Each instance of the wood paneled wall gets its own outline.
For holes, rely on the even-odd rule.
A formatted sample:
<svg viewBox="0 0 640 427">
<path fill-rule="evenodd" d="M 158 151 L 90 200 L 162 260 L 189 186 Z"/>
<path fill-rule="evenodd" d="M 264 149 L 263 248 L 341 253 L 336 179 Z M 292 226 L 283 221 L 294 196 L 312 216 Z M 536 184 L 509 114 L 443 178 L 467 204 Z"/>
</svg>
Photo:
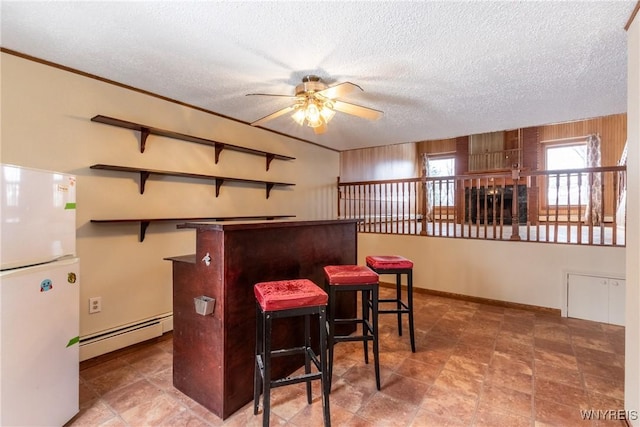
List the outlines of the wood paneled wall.
<svg viewBox="0 0 640 427">
<path fill-rule="evenodd" d="M 409 178 L 419 176 L 420 172 L 418 168 L 419 162 L 416 157 L 416 147 L 415 143 L 400 144 L 345 151 L 340 153 L 340 180 L 344 182 L 392 179 Z"/>
<path fill-rule="evenodd" d="M 463 136 L 455 139 L 456 147 L 456 158 L 455 167 L 457 175 L 462 175 L 467 173 L 468 169 L 469 150 L 469 146 L 470 136 Z"/>
<path fill-rule="evenodd" d="M 522 168 L 526 170 L 538 170 L 537 164 L 538 160 L 537 156 L 538 150 L 539 132 L 539 128 L 535 127 L 521 129 L 522 145 Z"/>
<path fill-rule="evenodd" d="M 423 153 L 427 154 L 431 154 L 452 153 L 456 152 L 456 137 L 451 139 L 436 140 L 416 142 L 416 146 L 417 152 L 420 156 Z"/>
<path fill-rule="evenodd" d="M 539 140 L 541 144 L 560 143 L 564 140 L 572 138 L 578 138 L 585 137 L 594 133 L 599 133 L 601 138 L 601 156 L 602 166 L 615 166 L 619 160 L 625 145 L 627 137 L 627 114 L 618 114 L 580 121 L 542 126 L 539 127 Z M 544 150 L 538 150 L 538 169 L 544 168 Z"/>
<path fill-rule="evenodd" d="M 545 169 L 545 146 L 567 143 L 576 139 L 580 140 L 589 135 L 595 133 L 601 134 L 601 166 L 616 166 L 623 151 L 627 138 L 627 114 L 619 114 L 580 121 L 548 125 L 539 127 L 538 164 L 538 169 Z M 605 194 L 610 195 L 604 199 L 605 217 L 612 217 L 615 213 L 615 194 L 613 186 L 613 176 L 608 174 L 604 177 Z M 541 203 L 544 207 L 546 200 L 542 195 L 546 190 L 545 186 L 541 185 Z"/>
<path fill-rule="evenodd" d="M 466 139 L 468 147 L 468 137 L 426 141 L 345 151 L 340 154 L 340 178 L 342 182 L 392 179 L 414 177 L 420 177 L 420 161 L 422 153 L 433 154 L 456 153 L 456 164 L 465 165 L 464 172 L 456 167 L 457 174 L 466 174 L 469 150 L 462 151 L 460 146 L 461 138 Z M 602 140 L 602 166 L 613 166 L 617 164 L 626 142 L 627 114 L 618 114 L 586 120 L 541 126 L 523 129 L 523 152 L 524 156 L 523 167 L 530 170 L 535 170 L 543 167 L 541 141 L 558 140 L 584 136 L 594 133 L 599 133 Z M 537 151 L 537 159 L 531 155 Z"/>
</svg>

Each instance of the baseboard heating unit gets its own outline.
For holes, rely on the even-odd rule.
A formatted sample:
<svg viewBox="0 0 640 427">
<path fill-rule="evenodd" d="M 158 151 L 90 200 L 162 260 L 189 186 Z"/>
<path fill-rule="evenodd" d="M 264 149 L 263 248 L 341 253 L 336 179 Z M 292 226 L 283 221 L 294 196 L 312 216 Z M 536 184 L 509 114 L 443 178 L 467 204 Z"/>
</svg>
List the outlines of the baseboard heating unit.
<svg viewBox="0 0 640 427">
<path fill-rule="evenodd" d="M 108 330 L 81 337 L 79 346 L 80 354 L 80 361 L 86 360 L 135 344 L 160 336 L 164 333 L 173 330 L 173 313 L 166 313 L 166 314 Z"/>
</svg>

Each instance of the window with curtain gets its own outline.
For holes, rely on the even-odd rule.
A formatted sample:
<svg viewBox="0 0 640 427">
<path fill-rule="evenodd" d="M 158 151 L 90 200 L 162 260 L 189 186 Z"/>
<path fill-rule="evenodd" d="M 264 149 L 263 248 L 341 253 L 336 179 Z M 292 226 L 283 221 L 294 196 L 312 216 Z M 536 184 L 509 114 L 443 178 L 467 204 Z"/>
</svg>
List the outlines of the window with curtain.
<svg viewBox="0 0 640 427">
<path fill-rule="evenodd" d="M 571 205 L 577 205 L 580 198 L 580 204 L 584 206 L 588 198 L 588 177 L 586 173 L 581 174 L 561 175 L 559 178 L 552 175 L 549 178 L 549 184 L 547 190 L 547 201 L 549 205 L 554 205 L 558 200 L 558 205 L 564 206 Z M 581 169 L 587 167 L 587 146 L 586 142 L 563 145 L 546 146 L 545 150 L 545 161 L 547 170 Z M 580 179 L 583 185 L 578 186 Z"/>
</svg>

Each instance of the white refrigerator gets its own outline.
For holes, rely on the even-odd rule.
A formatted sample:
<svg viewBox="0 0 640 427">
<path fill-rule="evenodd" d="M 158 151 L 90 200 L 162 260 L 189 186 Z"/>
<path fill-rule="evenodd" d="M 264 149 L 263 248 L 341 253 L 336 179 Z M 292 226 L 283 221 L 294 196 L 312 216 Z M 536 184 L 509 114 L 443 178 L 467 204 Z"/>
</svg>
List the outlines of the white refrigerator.
<svg viewBox="0 0 640 427">
<path fill-rule="evenodd" d="M 1 207 L 0 286 L 0 426 L 62 426 L 79 411 L 79 261 L 76 257 L 76 178 L 72 175 L 2 164 L 0 180 Z"/>
</svg>

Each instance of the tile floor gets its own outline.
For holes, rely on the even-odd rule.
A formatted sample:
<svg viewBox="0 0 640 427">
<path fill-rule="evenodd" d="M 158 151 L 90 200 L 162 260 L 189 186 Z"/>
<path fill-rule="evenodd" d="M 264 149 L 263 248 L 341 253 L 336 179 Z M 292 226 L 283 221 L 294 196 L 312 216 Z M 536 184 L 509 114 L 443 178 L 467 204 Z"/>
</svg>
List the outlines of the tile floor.
<svg viewBox="0 0 640 427">
<path fill-rule="evenodd" d="M 381 315 L 380 359 L 382 382 L 381 392 L 376 390 L 372 364 L 363 364 L 361 343 L 341 343 L 337 344 L 332 392 L 330 396 L 332 426 L 625 426 L 625 421 L 615 420 L 623 406 L 624 374 L 624 328 L 605 324 L 445 298 L 416 292 L 414 296 L 417 353 L 411 353 L 406 329 L 403 337 L 397 337 L 394 315 Z M 81 412 L 66 426 L 259 426 L 262 421 L 261 412 L 254 417 L 251 402 L 224 422 L 202 406 L 172 387 L 172 340 L 170 336 L 82 364 L 80 375 Z M 322 426 L 321 402 L 318 385 L 314 386 L 314 404 L 307 405 L 303 383 L 275 389 L 272 394 L 271 426 Z M 582 420 L 581 410 L 599 410 L 599 419 Z M 381 288 L 381 295 L 390 293 L 389 289 Z"/>
</svg>

